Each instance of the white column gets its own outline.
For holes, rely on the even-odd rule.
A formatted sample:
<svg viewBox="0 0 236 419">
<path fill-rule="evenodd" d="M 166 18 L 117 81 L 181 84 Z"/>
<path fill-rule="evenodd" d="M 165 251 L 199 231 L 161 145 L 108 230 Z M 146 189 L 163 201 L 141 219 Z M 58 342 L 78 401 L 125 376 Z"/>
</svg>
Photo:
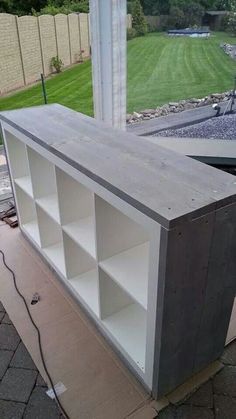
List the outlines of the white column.
<svg viewBox="0 0 236 419">
<path fill-rule="evenodd" d="M 90 27 L 92 55 L 93 89 L 95 118 L 103 121 L 114 127 L 124 129 L 126 125 L 126 30 L 127 0 L 90 0 Z"/>
</svg>

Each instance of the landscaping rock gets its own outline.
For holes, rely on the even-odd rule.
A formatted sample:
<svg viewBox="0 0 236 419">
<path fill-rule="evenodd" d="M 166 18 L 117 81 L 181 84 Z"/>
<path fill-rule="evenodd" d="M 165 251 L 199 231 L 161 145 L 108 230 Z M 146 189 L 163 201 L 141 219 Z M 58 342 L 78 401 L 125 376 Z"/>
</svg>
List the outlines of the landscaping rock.
<svg viewBox="0 0 236 419">
<path fill-rule="evenodd" d="M 222 44 L 220 46 L 224 51 L 227 55 L 229 55 L 232 59 L 236 59 L 236 45 L 233 45 L 226 43 Z"/>
<path fill-rule="evenodd" d="M 152 136 L 165 137 L 190 138 L 198 138 L 217 139 L 236 140 L 236 115 L 227 115 L 225 116 L 215 117 L 203 122 L 189 126 L 177 129 L 171 129 L 162 131 L 155 134 Z"/>
<path fill-rule="evenodd" d="M 139 123 L 145 120 L 156 118 L 163 116 L 167 116 L 170 113 L 176 113 L 192 109 L 217 103 L 228 100 L 229 96 L 232 92 L 227 92 L 223 93 L 214 93 L 201 99 L 197 98 L 191 98 L 187 100 L 181 100 L 178 102 L 169 102 L 169 104 L 166 104 L 155 109 L 146 109 L 142 111 L 138 112 L 133 112 L 133 114 L 127 114 L 126 120 L 127 124 Z"/>
</svg>

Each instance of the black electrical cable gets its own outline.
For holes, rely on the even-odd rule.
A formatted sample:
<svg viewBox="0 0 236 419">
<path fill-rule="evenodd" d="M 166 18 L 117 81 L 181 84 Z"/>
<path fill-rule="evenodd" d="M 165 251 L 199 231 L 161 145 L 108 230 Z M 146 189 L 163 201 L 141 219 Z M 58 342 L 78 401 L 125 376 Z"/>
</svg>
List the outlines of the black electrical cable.
<svg viewBox="0 0 236 419">
<path fill-rule="evenodd" d="M 22 294 L 18 288 L 14 271 L 7 265 L 4 252 L 0 249 L 0 254 L 2 255 L 3 263 L 4 265 L 11 274 L 13 278 L 13 280 L 14 286 L 18 294 L 23 301 L 24 304 L 30 319 L 37 333 L 39 347 L 42 363 L 50 383 L 52 389 L 56 400 L 62 412 L 66 419 L 70 419 L 68 415 L 64 409 L 56 393 L 52 379 L 47 368 L 43 353 L 41 340 L 41 336 L 40 331 L 38 327 L 35 323 L 33 319 L 28 306 L 25 298 Z"/>
</svg>

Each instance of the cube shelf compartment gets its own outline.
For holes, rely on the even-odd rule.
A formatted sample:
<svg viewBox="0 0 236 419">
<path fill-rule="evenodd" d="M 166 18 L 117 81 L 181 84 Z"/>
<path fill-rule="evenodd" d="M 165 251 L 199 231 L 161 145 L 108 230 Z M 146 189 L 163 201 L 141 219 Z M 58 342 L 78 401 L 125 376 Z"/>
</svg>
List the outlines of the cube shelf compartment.
<svg viewBox="0 0 236 419">
<path fill-rule="evenodd" d="M 61 215 L 61 221 L 64 231 L 91 255 L 95 258 L 96 256 L 95 233 L 94 194 L 84 186 L 63 171 L 58 168 L 56 170 L 59 202 Z"/>
<path fill-rule="evenodd" d="M 60 272 L 65 276 L 65 260 L 64 253 L 63 238 L 62 231 L 60 225 L 55 222 L 36 202 L 36 206 L 38 217 L 39 228 L 41 241 L 41 246 L 43 251 L 47 257 Z"/>
<path fill-rule="evenodd" d="M 99 305 L 98 282 L 98 276 L 97 269 L 96 269 L 83 273 L 73 278 L 69 279 L 69 283 L 78 294 L 87 306 L 94 312 L 96 316 L 99 316 Z"/>
<path fill-rule="evenodd" d="M 158 146 L 149 140 L 104 126 L 101 122 L 56 104 L 47 106 L 4 112 L 0 117 L 21 229 L 25 235 L 53 268 L 67 290 L 85 310 L 124 362 L 135 374 L 155 398 L 162 397 L 215 360 L 222 352 L 235 296 L 236 257 L 229 261 L 227 256 L 235 254 L 236 200 L 235 177 Z M 215 318 L 221 320 L 219 331 L 215 325 Z"/>
<path fill-rule="evenodd" d="M 18 209 L 18 212 L 20 216 L 20 220 L 21 224 L 23 230 L 27 232 L 33 241 L 40 245 L 40 239 L 38 223 L 35 204 L 33 200 L 21 187 L 16 184 L 15 187 L 15 192 Z"/>
<path fill-rule="evenodd" d="M 148 273 L 148 269 L 149 263 L 148 259 L 149 243 L 147 242 L 143 244 L 133 247 L 130 249 L 123 252 L 117 254 L 105 260 L 99 264 L 106 273 L 124 289 L 141 305 L 147 310 Z"/>
<path fill-rule="evenodd" d="M 33 193 L 32 184 L 30 176 L 25 176 L 23 177 L 17 178 L 15 179 L 15 183 L 31 197 L 33 197 Z"/>
<path fill-rule="evenodd" d="M 32 149 L 28 148 L 28 154 L 33 188 L 34 196 L 36 202 L 46 213 L 52 217 L 55 221 L 60 222 L 59 208 L 58 204 L 57 189 L 55 169 L 54 165 L 52 164 L 38 153 Z"/>
<path fill-rule="evenodd" d="M 111 335 L 117 342 L 118 345 L 123 348 L 126 352 L 136 364 L 140 368 L 145 372 L 146 340 L 146 311 L 138 304 L 121 288 L 101 269 L 99 269 L 100 298 L 101 310 L 101 318 L 104 325 Z"/>
<path fill-rule="evenodd" d="M 23 189 L 29 196 L 33 197 L 32 185 L 29 166 L 28 155 L 28 150 L 27 146 L 23 143 L 18 141 L 17 137 L 10 132 L 6 130 L 5 136 L 8 140 L 8 152 L 9 158 L 12 162 L 11 169 L 10 167 L 12 177 L 15 183 Z"/>
</svg>

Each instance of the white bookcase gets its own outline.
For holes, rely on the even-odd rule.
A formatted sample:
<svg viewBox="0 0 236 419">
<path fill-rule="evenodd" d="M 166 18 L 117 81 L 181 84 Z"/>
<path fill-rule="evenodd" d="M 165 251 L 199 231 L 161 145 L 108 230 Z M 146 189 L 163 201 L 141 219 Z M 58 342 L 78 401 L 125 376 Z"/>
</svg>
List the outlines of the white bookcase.
<svg viewBox="0 0 236 419">
<path fill-rule="evenodd" d="M 127 209 L 122 211 L 90 189 L 60 166 L 53 163 L 32 146 L 26 145 L 22 138 L 5 129 L 5 141 L 10 163 L 14 189 L 22 231 L 32 240 L 46 259 L 53 267 L 73 293 L 89 312 L 123 355 L 134 366 L 136 371 L 146 385 L 151 388 L 151 371 L 146 370 L 147 320 L 149 266 L 149 232 L 151 228 L 146 219 L 143 226 L 126 215 Z"/>
<path fill-rule="evenodd" d="M 235 294 L 235 258 L 227 255 L 235 255 L 236 195 L 236 185 L 234 177 L 127 133 L 112 130 L 95 120 L 58 105 L 51 105 L 1 113 L 1 124 L 16 202 L 21 230 L 55 271 L 65 288 L 83 307 L 126 364 L 155 397 L 160 397 L 215 360 L 223 350 Z M 220 330 L 216 328 L 215 319 L 220 319 Z"/>
</svg>

